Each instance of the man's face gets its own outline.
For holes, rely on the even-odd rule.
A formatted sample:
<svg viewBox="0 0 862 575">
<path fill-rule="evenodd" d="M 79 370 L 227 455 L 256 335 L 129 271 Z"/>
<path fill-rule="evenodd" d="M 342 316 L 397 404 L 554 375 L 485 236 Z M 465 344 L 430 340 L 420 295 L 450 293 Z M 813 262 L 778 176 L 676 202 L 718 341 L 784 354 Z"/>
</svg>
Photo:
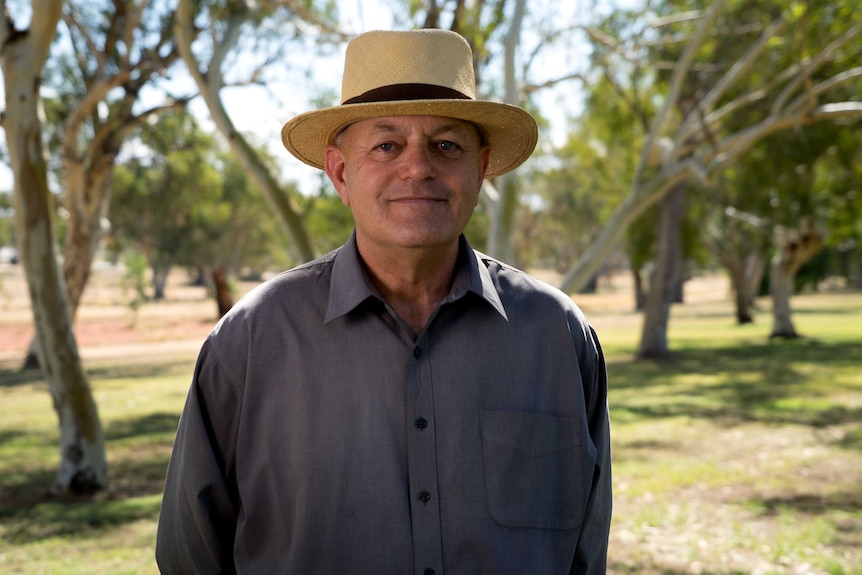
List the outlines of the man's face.
<svg viewBox="0 0 862 575">
<path fill-rule="evenodd" d="M 379 250 L 395 248 L 430 248 L 451 245 L 465 228 L 477 203 L 480 189 L 488 163 L 489 149 L 482 145 L 476 127 L 460 120 L 434 116 L 397 116 L 365 120 L 350 125 L 326 151 L 326 171 L 345 205 L 351 208 L 356 226 L 357 240 L 361 246 Z"/>
</svg>

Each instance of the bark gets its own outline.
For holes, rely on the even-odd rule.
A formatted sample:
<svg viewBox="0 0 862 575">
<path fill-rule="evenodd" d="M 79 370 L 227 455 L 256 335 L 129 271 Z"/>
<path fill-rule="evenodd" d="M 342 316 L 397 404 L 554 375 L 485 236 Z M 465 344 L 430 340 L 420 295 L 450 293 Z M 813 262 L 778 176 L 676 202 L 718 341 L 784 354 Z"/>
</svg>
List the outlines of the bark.
<svg viewBox="0 0 862 575">
<path fill-rule="evenodd" d="M 684 187 L 680 184 L 662 199 L 658 227 L 656 254 L 644 311 L 644 321 L 640 343 L 636 356 L 640 358 L 666 358 L 670 354 L 668 345 L 667 332 L 671 304 L 673 300 L 676 283 L 681 270 L 681 224 L 684 207 Z"/>
<path fill-rule="evenodd" d="M 778 240 L 777 251 L 771 262 L 770 271 L 770 295 L 772 300 L 773 314 L 773 328 L 770 337 L 793 338 L 799 337 L 792 320 L 792 312 L 790 301 L 793 294 L 795 277 L 800 268 L 820 250 L 823 244 L 823 236 L 818 231 L 804 228 L 800 232 L 792 231 L 781 234 Z"/>
<path fill-rule="evenodd" d="M 484 196 L 489 206 L 488 211 L 490 218 L 486 250 L 489 255 L 504 261 L 514 262 L 514 235 L 519 198 L 520 185 L 514 173 L 508 173 L 496 178 L 495 185 L 500 194 L 495 197 L 497 201 L 488 201 L 492 196 Z M 520 43 L 521 29 L 526 9 L 526 0 L 517 0 L 507 34 L 504 40 L 505 55 L 504 78 L 505 87 L 503 102 L 517 106 L 520 102 L 520 98 L 516 70 L 516 53 Z"/>
<path fill-rule="evenodd" d="M 156 301 L 161 301 L 165 299 L 165 289 L 171 266 L 167 264 L 162 264 L 158 265 L 153 265 L 152 270 L 153 300 Z"/>
<path fill-rule="evenodd" d="M 750 312 L 750 301 L 745 273 L 745 269 L 744 262 L 737 260 L 725 264 L 730 279 L 731 287 L 734 293 L 734 300 L 737 322 L 739 324 L 753 323 L 754 319 Z"/>
<path fill-rule="evenodd" d="M 225 315 L 232 307 L 234 302 L 233 297 L 233 293 L 227 278 L 227 274 L 222 266 L 216 266 L 212 272 L 212 277 L 218 314 L 219 319 Z"/>
<path fill-rule="evenodd" d="M 60 270 L 57 264 L 52 225 L 51 195 L 47 183 L 47 170 L 42 144 L 41 122 L 38 114 L 40 75 L 61 14 L 62 1 L 46 0 L 34 5 L 30 30 L 25 33 L 15 30 L 7 17 L 0 24 L 0 41 L 7 107 L 3 123 L 14 180 L 14 195 L 16 211 L 16 229 L 33 312 L 38 353 L 59 419 L 60 435 L 60 462 L 55 486 L 58 491 L 80 493 L 96 491 L 107 486 L 107 467 L 103 432 L 89 382 L 83 369 L 72 329 L 72 319 Z M 5 14 L 5 2 L 0 1 L 0 10 Z"/>
<path fill-rule="evenodd" d="M 644 284 L 642 277 L 642 270 L 632 268 L 635 301 L 634 302 L 636 311 L 640 311 L 643 310 L 646 304 L 646 291 L 643 284 Z"/>
<path fill-rule="evenodd" d="M 761 249 L 757 248 L 749 252 L 745 259 L 744 268 L 744 274 L 747 305 L 752 308 L 756 306 L 756 302 L 764 272 L 765 262 L 765 255 Z"/>
</svg>

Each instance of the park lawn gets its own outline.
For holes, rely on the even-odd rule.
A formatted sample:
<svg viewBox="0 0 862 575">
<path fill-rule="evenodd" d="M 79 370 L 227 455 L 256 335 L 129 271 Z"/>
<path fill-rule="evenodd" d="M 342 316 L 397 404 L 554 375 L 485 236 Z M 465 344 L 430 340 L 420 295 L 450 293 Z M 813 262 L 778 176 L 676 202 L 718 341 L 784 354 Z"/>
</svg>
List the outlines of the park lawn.
<svg viewBox="0 0 862 575">
<path fill-rule="evenodd" d="M 794 297 L 796 328 L 806 337 L 791 341 L 768 341 L 770 318 L 762 311 L 753 325 L 735 326 L 729 302 L 712 301 L 674 306 L 670 334 L 672 361 L 633 361 L 641 319 L 635 314 L 583 305 L 601 337 L 608 361 L 613 442 L 615 504 L 608 572 L 615 574 L 862 574 L 862 294 L 819 294 Z M 56 462 L 56 420 L 44 382 L 34 376 L 0 371 L 0 400 L 4 408 L 0 424 L 0 572 L 30 574 L 155 574 L 152 551 L 162 483 L 172 440 L 195 358 L 180 361 L 124 363 L 120 360 L 88 366 L 107 436 L 112 483 L 108 491 L 80 501 L 61 501 L 47 495 Z"/>
</svg>

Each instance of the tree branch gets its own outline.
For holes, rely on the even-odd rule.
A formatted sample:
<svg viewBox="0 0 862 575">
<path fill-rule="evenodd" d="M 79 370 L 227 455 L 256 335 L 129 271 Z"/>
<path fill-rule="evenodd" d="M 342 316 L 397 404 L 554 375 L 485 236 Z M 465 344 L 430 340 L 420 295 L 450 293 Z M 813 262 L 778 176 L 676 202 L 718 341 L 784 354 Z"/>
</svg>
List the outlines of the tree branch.
<svg viewBox="0 0 862 575">
<path fill-rule="evenodd" d="M 699 103 L 698 108 L 705 111 L 710 110 L 714 105 L 727 91 L 735 83 L 749 70 L 757 58 L 763 53 L 769 42 L 785 25 L 786 21 L 782 18 L 772 23 L 742 57 L 737 60 L 731 67 L 719 80 Z M 690 137 L 698 118 L 692 111 L 686 118 L 676 133 L 675 144 L 678 148 Z"/>
<path fill-rule="evenodd" d="M 696 53 L 708 35 L 710 29 L 714 23 L 724 6 L 724 0 L 717 0 L 711 4 L 684 50 L 670 80 L 668 92 L 661 110 L 654 117 L 648 133 L 645 139 L 633 180 L 637 184 L 642 178 L 649 161 L 650 154 L 670 112 L 676 105 L 686 76 Z"/>
<path fill-rule="evenodd" d="M 827 63 L 832 61 L 837 50 L 862 32 L 862 22 L 847 30 L 843 35 L 836 39 L 830 44 L 814 58 L 803 65 L 801 73 L 796 76 L 794 81 L 787 85 L 774 102 L 771 110 L 770 115 L 778 115 L 793 95 L 811 75 Z"/>
</svg>

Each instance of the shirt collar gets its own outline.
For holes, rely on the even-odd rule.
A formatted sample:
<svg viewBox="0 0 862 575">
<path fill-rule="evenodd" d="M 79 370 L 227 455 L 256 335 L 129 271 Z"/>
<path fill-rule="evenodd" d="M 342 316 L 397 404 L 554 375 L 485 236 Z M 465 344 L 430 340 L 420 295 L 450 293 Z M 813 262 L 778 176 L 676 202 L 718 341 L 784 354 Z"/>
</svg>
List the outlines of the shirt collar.
<svg viewBox="0 0 862 575">
<path fill-rule="evenodd" d="M 358 252 L 354 232 L 345 244 L 335 255 L 331 271 L 328 307 L 323 323 L 328 323 L 348 313 L 370 298 L 382 301 L 382 299 L 367 277 Z M 453 283 L 449 293 L 444 302 L 448 303 L 461 298 L 468 292 L 474 293 L 491 305 L 504 319 L 508 318 L 489 271 L 481 260 L 481 255 L 474 251 L 462 234 L 459 239 L 459 256 Z"/>
</svg>

